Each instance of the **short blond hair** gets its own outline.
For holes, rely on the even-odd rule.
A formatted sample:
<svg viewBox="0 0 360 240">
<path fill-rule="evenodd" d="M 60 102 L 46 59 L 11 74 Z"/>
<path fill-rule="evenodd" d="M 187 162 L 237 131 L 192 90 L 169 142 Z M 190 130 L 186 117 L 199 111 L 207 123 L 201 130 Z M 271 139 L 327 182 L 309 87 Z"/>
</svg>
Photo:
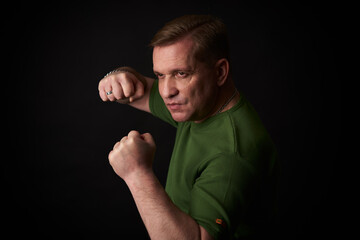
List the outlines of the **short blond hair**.
<svg viewBox="0 0 360 240">
<path fill-rule="evenodd" d="M 150 44 L 151 47 L 170 45 L 190 35 L 195 44 L 194 57 L 198 60 L 210 64 L 215 63 L 218 59 L 225 58 L 229 61 L 229 47 L 227 30 L 225 25 L 221 19 L 210 15 L 186 15 L 175 19 L 165 24 L 154 36 Z"/>
</svg>

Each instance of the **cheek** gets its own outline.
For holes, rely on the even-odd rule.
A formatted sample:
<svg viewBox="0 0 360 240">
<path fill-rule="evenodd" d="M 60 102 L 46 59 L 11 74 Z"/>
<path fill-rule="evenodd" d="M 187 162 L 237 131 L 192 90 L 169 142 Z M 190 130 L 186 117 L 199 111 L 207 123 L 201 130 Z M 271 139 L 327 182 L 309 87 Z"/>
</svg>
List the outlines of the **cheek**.
<svg viewBox="0 0 360 240">
<path fill-rule="evenodd" d="M 214 102 L 214 88 L 207 84 L 202 84 L 204 85 L 200 85 L 193 87 L 195 88 L 188 89 L 187 94 L 187 99 L 192 107 L 195 108 L 203 108 L 208 105 Z"/>
<path fill-rule="evenodd" d="M 210 73 L 206 73 L 198 76 L 193 76 L 189 81 L 179 82 L 177 86 L 179 90 L 181 97 L 187 101 L 189 106 L 196 108 L 202 107 L 213 104 L 216 98 L 216 90 L 217 88 L 216 81 Z"/>
</svg>

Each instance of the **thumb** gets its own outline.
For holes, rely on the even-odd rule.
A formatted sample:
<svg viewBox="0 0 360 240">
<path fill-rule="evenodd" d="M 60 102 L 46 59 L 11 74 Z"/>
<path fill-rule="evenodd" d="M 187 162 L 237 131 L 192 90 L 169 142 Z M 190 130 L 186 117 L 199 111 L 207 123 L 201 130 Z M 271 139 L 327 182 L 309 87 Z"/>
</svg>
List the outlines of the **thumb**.
<svg viewBox="0 0 360 240">
<path fill-rule="evenodd" d="M 155 142 L 151 134 L 149 133 L 145 133 L 141 135 L 141 136 L 145 142 L 146 142 L 151 145 L 155 146 Z"/>
<path fill-rule="evenodd" d="M 145 90 L 145 88 L 142 82 L 138 80 L 137 79 L 134 83 L 135 92 L 129 99 L 130 103 L 142 97 L 143 97 Z"/>
</svg>

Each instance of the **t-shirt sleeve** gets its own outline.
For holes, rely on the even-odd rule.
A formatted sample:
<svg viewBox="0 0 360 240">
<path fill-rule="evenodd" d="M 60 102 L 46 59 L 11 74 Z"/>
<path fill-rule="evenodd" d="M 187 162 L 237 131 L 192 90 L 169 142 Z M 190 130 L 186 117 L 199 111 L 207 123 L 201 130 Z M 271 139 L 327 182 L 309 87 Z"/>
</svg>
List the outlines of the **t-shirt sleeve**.
<svg viewBox="0 0 360 240">
<path fill-rule="evenodd" d="M 179 124 L 175 121 L 174 121 L 161 96 L 158 89 L 158 80 L 155 80 L 152 87 L 150 94 L 150 98 L 149 103 L 150 110 L 153 115 L 159 118 L 175 127 Z"/>
<path fill-rule="evenodd" d="M 246 211 L 246 207 L 249 203 L 250 199 L 244 198 L 249 196 L 249 190 L 254 187 L 254 178 L 255 174 L 254 169 L 251 165 L 247 164 L 245 160 L 234 154 L 222 154 L 206 161 L 199 168 L 199 175 L 194 184 L 191 193 L 191 200 L 189 212 L 190 216 L 203 227 L 216 239 L 227 239 L 240 229 L 238 229 L 242 216 Z"/>
</svg>

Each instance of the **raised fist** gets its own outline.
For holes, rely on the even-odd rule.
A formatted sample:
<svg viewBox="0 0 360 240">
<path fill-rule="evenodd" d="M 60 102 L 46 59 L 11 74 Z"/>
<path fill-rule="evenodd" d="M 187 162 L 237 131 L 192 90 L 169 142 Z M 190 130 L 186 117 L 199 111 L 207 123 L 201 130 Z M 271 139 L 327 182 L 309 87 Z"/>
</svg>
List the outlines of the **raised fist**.
<svg viewBox="0 0 360 240">
<path fill-rule="evenodd" d="M 141 134 L 136 131 L 131 131 L 128 135 L 124 137 L 118 142 L 114 145 L 113 149 L 109 154 L 109 161 L 115 172 L 119 176 L 125 180 L 129 176 L 135 173 L 144 173 L 152 170 L 152 165 L 156 147 L 155 143 L 150 133 Z"/>
<path fill-rule="evenodd" d="M 99 83 L 98 88 L 100 97 L 104 101 L 116 101 L 122 103 L 130 103 L 144 96 L 146 85 L 146 81 L 144 77 L 131 68 L 127 67 L 123 67 L 114 71 L 103 78 Z"/>
</svg>

